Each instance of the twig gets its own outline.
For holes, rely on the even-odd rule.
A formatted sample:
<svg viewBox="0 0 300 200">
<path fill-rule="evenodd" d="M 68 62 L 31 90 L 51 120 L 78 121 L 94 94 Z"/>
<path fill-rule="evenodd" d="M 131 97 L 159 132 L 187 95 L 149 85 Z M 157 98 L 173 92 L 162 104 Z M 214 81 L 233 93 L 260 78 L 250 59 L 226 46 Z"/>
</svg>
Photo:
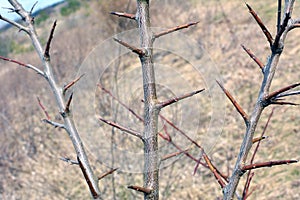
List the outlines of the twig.
<svg viewBox="0 0 300 200">
<path fill-rule="evenodd" d="M 250 184 L 254 175 L 254 172 L 249 171 L 246 182 L 245 184 L 243 193 L 242 200 L 246 200 L 247 197 L 249 193 Z"/>
<path fill-rule="evenodd" d="M 114 41 L 115 41 L 119 43 L 133 52 L 139 55 L 140 56 L 146 55 L 145 54 L 145 52 L 143 50 L 136 47 L 132 46 L 127 43 L 115 38 L 114 37 Z"/>
<path fill-rule="evenodd" d="M 52 27 L 47 43 L 45 49 L 44 54 L 44 58 L 46 59 L 50 59 L 50 55 L 49 53 L 51 41 L 52 41 L 55 29 L 57 22 L 56 20 L 55 20 Z"/>
<path fill-rule="evenodd" d="M 161 161 L 165 161 L 166 160 L 177 156 L 186 152 L 188 152 L 188 149 L 185 150 L 172 153 L 166 155 L 161 158 Z"/>
<path fill-rule="evenodd" d="M 50 120 L 51 119 L 49 115 L 49 114 L 46 109 L 41 102 L 41 101 L 39 97 L 37 97 L 38 103 L 41 108 L 43 111 L 48 120 Z"/>
<path fill-rule="evenodd" d="M 73 94 L 72 92 L 66 104 L 64 112 L 67 113 L 71 112 L 70 111 L 70 105 L 72 101 L 73 95 Z"/>
<path fill-rule="evenodd" d="M 132 186 L 134 185 L 126 187 L 129 189 L 132 189 L 136 191 L 141 192 L 145 194 L 150 194 L 152 190 L 153 189 L 147 188 L 146 188 L 138 186 Z"/>
<path fill-rule="evenodd" d="M 249 118 L 245 111 L 242 108 L 233 97 L 229 92 L 229 91 L 224 88 L 224 86 L 217 81 L 216 81 L 221 88 L 225 94 L 229 99 L 232 103 L 236 109 L 242 117 L 243 118 L 246 125 L 247 127 L 249 123 Z"/>
<path fill-rule="evenodd" d="M 30 13 L 31 16 L 33 11 L 33 10 L 36 5 L 37 5 L 38 1 L 36 1 L 33 5 L 29 13 Z"/>
<path fill-rule="evenodd" d="M 284 93 L 277 95 L 277 99 L 278 98 L 289 96 L 298 95 L 300 94 L 300 90 L 296 91 L 294 91 L 286 93 Z"/>
<path fill-rule="evenodd" d="M 59 159 L 70 164 L 71 165 L 79 165 L 79 162 L 75 160 L 71 160 L 70 158 L 66 157 L 63 157 L 59 158 Z"/>
<path fill-rule="evenodd" d="M 77 78 L 76 79 L 72 81 L 68 84 L 63 87 L 63 93 L 65 96 L 66 91 L 81 79 L 85 74 L 83 74 Z"/>
<path fill-rule="evenodd" d="M 269 125 L 271 119 L 274 113 L 275 108 L 274 107 L 269 115 L 268 119 L 261 134 L 259 138 L 252 139 L 254 144 L 257 140 L 257 144 L 255 148 L 252 156 L 250 162 L 250 164 L 253 164 L 254 159 L 258 151 L 260 144 L 261 140 L 265 138 L 265 136 L 264 135 Z M 255 173 L 251 173 L 251 170 L 249 170 L 247 176 L 243 192 L 243 198 L 245 199 L 248 193 L 249 187 L 250 187 L 250 183 L 254 174 Z M 256 141 L 253 140 L 257 139 L 256 140 Z"/>
<path fill-rule="evenodd" d="M 154 38 L 158 38 L 165 35 L 172 33 L 179 30 L 184 29 L 197 24 L 200 22 L 198 20 L 197 22 L 193 22 L 182 25 L 177 26 L 173 28 L 171 28 L 162 32 L 158 33 L 154 35 Z"/>
<path fill-rule="evenodd" d="M 0 59 L 4 60 L 5 61 L 17 64 L 22 66 L 33 70 L 38 74 L 43 76 L 44 78 L 45 76 L 44 72 L 37 68 L 29 64 L 26 64 L 19 61 L 8 58 L 1 56 L 0 55 Z"/>
<path fill-rule="evenodd" d="M 243 45 L 241 45 L 242 47 L 250 57 L 251 58 L 255 61 L 255 63 L 259 66 L 263 73 L 264 65 L 254 54 L 253 54 L 251 50 L 247 48 Z"/>
<path fill-rule="evenodd" d="M 242 169 L 243 171 L 255 169 L 266 167 L 270 167 L 278 165 L 282 165 L 296 163 L 299 161 L 297 160 L 281 160 L 279 161 L 272 161 L 257 163 L 252 164 L 244 166 Z"/>
<path fill-rule="evenodd" d="M 136 20 L 136 18 L 135 14 L 126 13 L 120 12 L 110 12 L 110 14 L 115 15 L 119 17 L 122 17 L 130 19 Z"/>
<path fill-rule="evenodd" d="M 164 107 L 168 106 L 172 104 L 180 101 L 181 100 L 194 96 L 194 95 L 199 93 L 205 90 L 206 89 L 200 89 L 202 90 L 197 90 L 183 95 L 178 97 L 173 98 L 166 101 L 162 102 L 158 104 L 158 108 L 160 109 Z"/>
<path fill-rule="evenodd" d="M 258 137 L 253 139 L 252 142 L 253 144 L 257 142 L 261 141 L 269 137 L 265 136 L 262 136 L 264 137 Z"/>
<path fill-rule="evenodd" d="M 200 155 L 197 163 L 196 164 L 195 168 L 194 169 L 193 175 L 195 175 L 197 171 L 201 160 L 203 156 L 203 153 L 205 153 L 203 149 L 200 149 Z"/>
<path fill-rule="evenodd" d="M 216 179 L 221 187 L 222 188 L 224 188 L 226 184 L 225 183 L 220 175 L 217 171 L 215 167 L 211 162 L 211 161 L 205 153 L 203 153 L 203 157 L 212 173 L 213 173 Z"/>
<path fill-rule="evenodd" d="M 275 100 L 276 101 L 272 101 L 271 104 L 283 105 L 287 105 L 296 106 L 300 105 L 300 104 L 295 103 L 291 102 L 287 102 Z"/>
<path fill-rule="evenodd" d="M 250 161 L 250 164 L 252 164 L 257 153 L 262 139 L 263 139 L 266 131 L 269 125 L 271 119 L 274 113 L 275 108 L 273 108 L 270 114 L 269 115 L 269 116 L 262 132 L 259 138 L 263 138 L 261 139 L 259 139 L 254 151 Z"/>
<path fill-rule="evenodd" d="M 256 21 L 265 35 L 270 45 L 271 47 L 273 43 L 273 39 L 272 36 L 262 21 L 256 13 L 250 6 L 250 5 L 246 3 L 246 5 L 249 10 L 249 11 Z"/>
<path fill-rule="evenodd" d="M 65 129 L 65 125 L 60 123 L 54 122 L 50 120 L 46 119 L 42 119 L 43 122 L 46 123 L 50 124 L 51 125 L 55 127 L 53 128 L 61 128 Z"/>
<path fill-rule="evenodd" d="M 285 12 L 285 17 L 284 17 L 282 25 L 281 25 L 279 30 L 275 38 L 275 39 L 274 43 L 272 47 L 272 51 L 275 53 L 281 53 L 282 49 L 283 48 L 278 49 L 279 47 L 279 42 L 281 37 L 288 25 L 288 21 L 289 21 L 291 17 L 290 15 L 290 11 L 289 10 L 286 14 Z"/>
<path fill-rule="evenodd" d="M 120 125 L 114 122 L 112 122 L 108 120 L 103 119 L 102 117 L 98 117 L 100 121 L 101 121 L 109 125 L 119 129 L 120 130 L 125 132 L 131 135 L 135 136 L 139 138 L 143 141 L 144 141 L 144 139 L 142 135 L 140 135 L 142 134 L 136 131 Z"/>
<path fill-rule="evenodd" d="M 115 169 L 112 169 L 109 171 L 103 174 L 98 177 L 98 180 L 100 180 L 109 175 L 113 173 L 117 170 L 119 169 L 117 168 L 113 168 Z"/>
<path fill-rule="evenodd" d="M 278 0 L 278 7 L 277 12 L 278 10 L 277 15 L 277 33 L 280 31 L 281 17 L 282 4 L 282 0 Z"/>
<path fill-rule="evenodd" d="M 251 192 L 248 192 L 248 193 L 244 198 L 243 200 L 245 200 L 259 187 L 255 186 L 249 191 Z"/>
<path fill-rule="evenodd" d="M 18 28 L 20 30 L 18 31 L 23 31 L 27 33 L 28 35 L 29 33 L 29 29 L 26 27 L 14 21 L 4 17 L 1 15 L 0 16 L 0 20 L 2 20 Z"/>
<path fill-rule="evenodd" d="M 125 108 L 131 113 L 138 119 L 142 122 L 144 122 L 143 118 L 140 116 L 134 111 L 122 102 L 116 97 L 108 90 L 105 88 L 100 84 L 98 84 L 98 87 L 113 98 L 115 100 Z"/>
<path fill-rule="evenodd" d="M 299 86 L 300 85 L 300 81 L 299 83 L 292 84 L 290 85 L 277 90 L 269 94 L 266 98 L 266 100 L 272 100 L 273 98 L 277 98 L 279 94 L 280 95 L 282 93 L 292 89 Z"/>
<path fill-rule="evenodd" d="M 89 176 L 91 176 L 87 173 L 89 173 L 80 159 L 78 155 L 77 157 L 77 160 L 81 169 L 82 172 L 86 180 L 89 180 Z M 99 194 L 95 189 L 92 183 L 92 182 L 87 181 L 87 183 L 94 198 L 99 198 Z"/>
<path fill-rule="evenodd" d="M 300 28 L 300 23 L 295 23 L 291 24 L 288 28 L 288 31 L 290 31 L 297 28 Z"/>
</svg>

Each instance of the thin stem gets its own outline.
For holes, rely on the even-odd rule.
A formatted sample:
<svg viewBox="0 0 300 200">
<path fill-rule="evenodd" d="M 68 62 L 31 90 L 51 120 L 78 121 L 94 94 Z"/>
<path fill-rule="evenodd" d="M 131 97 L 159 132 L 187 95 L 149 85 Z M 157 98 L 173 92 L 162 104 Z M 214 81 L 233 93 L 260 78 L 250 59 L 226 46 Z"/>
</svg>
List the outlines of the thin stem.
<svg viewBox="0 0 300 200">
<path fill-rule="evenodd" d="M 193 22 L 182 25 L 177 26 L 161 32 L 154 35 L 154 38 L 158 38 L 165 35 L 169 34 L 182 29 L 189 28 L 191 26 L 193 26 L 199 23 L 199 21 L 195 22 Z"/>
</svg>

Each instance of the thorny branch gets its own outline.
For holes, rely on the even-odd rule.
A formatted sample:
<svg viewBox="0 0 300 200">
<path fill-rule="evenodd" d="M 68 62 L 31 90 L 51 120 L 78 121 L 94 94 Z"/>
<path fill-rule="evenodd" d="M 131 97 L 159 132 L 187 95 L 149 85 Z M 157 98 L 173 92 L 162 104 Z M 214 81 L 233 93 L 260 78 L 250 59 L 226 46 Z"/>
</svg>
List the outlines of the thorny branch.
<svg viewBox="0 0 300 200">
<path fill-rule="evenodd" d="M 89 187 L 91 194 L 94 199 L 101 199 L 100 192 L 98 184 L 98 180 L 94 177 L 93 171 L 90 165 L 83 145 L 80 137 L 78 133 L 70 112 L 69 111 L 69 104 L 72 102 L 70 97 L 68 102 L 65 102 L 63 93 L 61 89 L 58 85 L 54 77 L 52 70 L 52 66 L 49 59 L 45 59 L 45 55 L 49 54 L 49 50 L 53 35 L 55 26 L 53 26 L 50 36 L 45 49 L 44 50 L 38 38 L 35 28 L 34 23 L 34 19 L 31 15 L 31 12 L 27 12 L 17 0 L 8 0 L 13 7 L 13 11 L 20 15 L 23 20 L 27 24 L 24 26 L 6 19 L 1 16 L 1 19 L 9 23 L 26 32 L 30 38 L 35 49 L 40 59 L 43 64 L 44 70 L 42 71 L 35 67 L 13 60 L 1 57 L 1 59 L 18 64 L 25 67 L 32 69 L 36 72 L 44 77 L 48 83 L 56 100 L 57 106 L 58 107 L 64 122 L 63 126 L 50 121 L 51 120 L 43 120 L 46 122 L 55 126 L 63 127 L 69 135 L 72 142 L 77 155 L 77 159 L 82 172 Z"/>
<path fill-rule="evenodd" d="M 249 5 L 247 5 L 248 8 L 265 34 L 270 44 L 271 55 L 270 55 L 264 68 L 264 72 L 260 90 L 258 96 L 258 98 L 256 102 L 250 118 L 249 119 L 249 123 L 246 129 L 245 133 L 236 162 L 234 169 L 228 183 L 223 190 L 223 200 L 231 200 L 234 196 L 241 177 L 244 173 L 246 169 L 254 169 L 254 164 L 246 167 L 245 165 L 248 155 L 253 144 L 253 138 L 258 122 L 263 111 L 266 106 L 271 104 L 265 101 L 268 97 L 270 100 L 269 92 L 273 78 L 274 77 L 279 60 L 281 54 L 283 50 L 285 38 L 289 30 L 289 26 L 288 26 L 291 16 L 295 0 L 288 0 L 290 1 L 285 1 L 286 5 L 285 5 L 283 22 L 280 26 L 280 30 L 277 32 L 274 43 L 272 43 L 272 38 L 267 30 L 264 25 Z M 287 163 L 291 163 L 298 162 L 295 160 L 288 160 L 286 161 L 275 161 L 260 163 L 255 164 L 256 169 L 259 165 L 261 167 Z M 271 97 L 281 93 L 283 91 L 278 91 L 272 94 L 271 92 Z M 290 104 L 292 103 L 286 102 L 271 102 L 273 103 Z"/>
</svg>

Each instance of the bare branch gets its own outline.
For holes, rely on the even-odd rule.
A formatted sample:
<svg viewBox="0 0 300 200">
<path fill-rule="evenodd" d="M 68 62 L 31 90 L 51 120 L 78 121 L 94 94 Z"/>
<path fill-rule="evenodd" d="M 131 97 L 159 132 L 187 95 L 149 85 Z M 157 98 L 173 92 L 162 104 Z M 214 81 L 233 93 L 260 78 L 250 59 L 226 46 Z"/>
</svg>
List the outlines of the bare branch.
<svg viewBox="0 0 300 200">
<path fill-rule="evenodd" d="M 43 76 L 44 78 L 45 76 L 44 72 L 37 68 L 29 64 L 26 64 L 19 61 L 8 58 L 1 56 L 0 55 L 0 59 L 2 59 L 2 60 L 17 64 L 22 66 L 33 70 L 38 74 Z"/>
<path fill-rule="evenodd" d="M 254 159 L 258 151 L 260 144 L 260 143 L 262 140 L 262 139 L 266 138 L 264 135 L 269 125 L 271 119 L 274 113 L 275 108 L 273 108 L 270 114 L 262 132 L 259 138 L 254 138 L 252 142 L 254 143 L 257 142 L 257 144 L 254 151 L 250 161 L 250 164 L 253 164 Z M 247 176 L 243 192 L 243 198 L 246 199 L 246 196 L 250 193 L 248 192 L 250 185 L 253 175 L 255 174 L 250 171 L 252 170 L 249 170 Z"/>
<path fill-rule="evenodd" d="M 77 156 L 77 160 L 81 169 L 82 172 L 86 180 L 90 180 L 89 176 L 91 176 L 88 174 L 89 172 L 85 167 L 81 160 L 80 160 L 79 156 Z M 92 182 L 88 181 L 87 182 L 87 183 L 91 192 L 92 196 L 96 199 L 97 198 L 99 198 L 99 193 L 97 192 L 98 188 L 95 188 L 95 187 Z"/>
<path fill-rule="evenodd" d="M 300 104 L 295 103 L 291 102 L 280 101 L 276 99 L 276 100 L 271 102 L 271 104 L 282 105 L 287 105 L 296 106 L 300 105 Z"/>
<path fill-rule="evenodd" d="M 112 169 L 109 171 L 105 173 L 98 177 L 98 180 L 100 180 L 109 175 L 113 173 L 117 170 L 119 169 L 117 168 L 113 168 L 115 169 Z"/>
<path fill-rule="evenodd" d="M 99 120 L 111 126 L 116 128 L 129 134 L 137 137 L 144 141 L 144 139 L 142 135 L 140 135 L 142 134 L 136 131 L 125 127 L 118 124 L 114 122 L 112 122 L 108 120 L 106 120 L 101 117 L 99 117 Z"/>
<path fill-rule="evenodd" d="M 244 166 L 242 169 L 243 171 L 255 169 L 266 167 L 272 167 L 278 165 L 282 165 L 296 163 L 299 161 L 297 160 L 281 160 L 279 161 L 273 161 L 258 163 L 256 163 Z"/>
<path fill-rule="evenodd" d="M 205 153 L 204 152 L 203 157 L 212 173 L 213 173 L 216 179 L 221 187 L 222 188 L 226 187 L 224 186 L 226 185 L 221 176 L 217 171 L 215 167 L 212 163 L 211 161 Z"/>
<path fill-rule="evenodd" d="M 138 186 L 135 186 L 131 185 L 133 186 L 128 186 L 128 189 L 132 189 L 136 191 L 141 192 L 145 194 L 150 194 L 152 190 L 153 189 L 147 188 L 146 188 Z"/>
<path fill-rule="evenodd" d="M 296 91 L 294 91 L 286 93 L 282 93 L 276 96 L 278 98 L 289 96 L 299 95 L 300 94 L 300 90 Z"/>
<path fill-rule="evenodd" d="M 217 81 L 216 81 L 221 88 L 225 94 L 229 99 L 232 103 L 236 109 L 242 117 L 243 118 L 246 125 L 247 127 L 249 123 L 249 118 L 248 116 L 242 108 L 233 97 L 229 92 L 229 91 L 224 88 L 223 85 L 222 85 Z"/>
<path fill-rule="evenodd" d="M 110 12 L 110 14 L 115 15 L 119 17 L 122 17 L 130 19 L 136 20 L 136 18 L 135 14 L 126 13 L 120 12 Z"/>
<path fill-rule="evenodd" d="M 55 127 L 53 128 L 61 128 L 65 129 L 65 125 L 60 123 L 54 122 L 50 120 L 46 119 L 42 119 L 43 122 L 46 123 L 50 124 L 51 125 Z"/>
<path fill-rule="evenodd" d="M 182 29 L 189 28 L 191 26 L 195 25 L 199 23 L 199 21 L 195 22 L 193 22 L 182 25 L 177 26 L 173 28 L 171 28 L 162 32 L 158 33 L 154 35 L 154 38 L 158 38 L 165 35 L 169 34 Z"/>
<path fill-rule="evenodd" d="M 136 47 L 132 46 L 127 43 L 115 38 L 114 39 L 114 40 L 130 50 L 135 53 L 139 55 L 140 56 L 146 55 L 145 54 L 143 50 Z"/>
<path fill-rule="evenodd" d="M 14 21 L 4 17 L 1 15 L 0 16 L 0 20 L 2 20 L 18 28 L 20 30 L 18 31 L 23 31 L 27 33 L 29 33 L 29 29 L 26 27 Z"/>
<path fill-rule="evenodd" d="M 69 159 L 71 158 L 66 157 L 63 157 L 59 158 L 59 159 L 70 164 L 71 165 L 79 165 L 79 162 L 74 160 Z"/>
<path fill-rule="evenodd" d="M 46 109 L 41 102 L 40 98 L 38 97 L 37 96 L 38 103 L 39 105 L 43 111 L 48 120 L 50 120 L 50 117 Z"/>
<path fill-rule="evenodd" d="M 251 50 L 247 48 L 243 45 L 241 45 L 242 47 L 246 52 L 255 62 L 260 68 L 262 71 L 263 73 L 264 65 L 254 54 L 253 54 Z"/>
<path fill-rule="evenodd" d="M 38 1 L 36 1 L 33 5 L 29 13 L 31 14 L 29 15 L 32 15 L 34 7 L 37 5 Z"/>
<path fill-rule="evenodd" d="M 68 84 L 63 87 L 63 94 L 65 94 L 67 90 L 80 80 L 85 74 L 83 74 L 77 78 L 76 79 L 72 81 Z"/>
<path fill-rule="evenodd" d="M 50 45 L 53 38 L 53 36 L 57 22 L 56 20 L 55 20 L 52 27 L 47 43 L 45 48 L 44 57 L 46 59 L 50 59 L 50 53 L 49 55 Z"/>
<path fill-rule="evenodd" d="M 281 18 L 282 4 L 282 0 L 278 0 L 278 4 L 277 15 L 277 34 L 280 30 Z"/>
<path fill-rule="evenodd" d="M 245 184 L 243 192 L 243 197 L 242 195 L 243 200 L 245 200 L 249 193 L 250 184 L 254 175 L 254 172 L 249 171 L 246 182 L 245 183 Z"/>
<path fill-rule="evenodd" d="M 170 99 L 164 102 L 162 102 L 158 104 L 158 108 L 160 109 L 164 107 L 168 106 L 172 104 L 180 101 L 181 100 L 194 96 L 194 95 L 199 93 L 205 90 L 206 89 L 203 89 L 199 90 L 185 94 L 181 96 Z"/>
<path fill-rule="evenodd" d="M 300 23 L 293 23 L 295 24 L 291 24 L 288 28 L 288 31 L 290 31 L 297 28 L 300 28 Z"/>
<path fill-rule="evenodd" d="M 299 83 L 292 84 L 290 85 L 277 90 L 271 93 L 266 97 L 266 101 L 268 101 L 275 100 L 278 96 L 279 95 L 282 93 L 292 89 L 299 86 L 300 85 L 300 81 Z"/>
<path fill-rule="evenodd" d="M 142 122 L 144 122 L 144 119 L 140 116 L 134 111 L 122 102 L 116 97 L 108 90 L 105 88 L 100 84 L 98 84 L 98 87 L 113 98 L 115 100 L 125 108 L 131 113 L 138 119 Z"/>
<path fill-rule="evenodd" d="M 275 39 L 274 43 L 272 47 L 272 50 L 275 54 L 278 50 L 279 44 L 280 39 L 282 35 L 286 29 L 288 25 L 288 23 L 291 17 L 291 14 L 289 10 L 286 14 L 285 12 L 285 17 L 284 17 L 282 25 L 281 25 L 279 30 L 275 38 Z M 281 48 L 279 52 L 283 51 L 282 50 Z"/>
<path fill-rule="evenodd" d="M 252 164 L 257 153 L 260 145 L 261 140 L 266 137 L 264 135 L 269 125 L 271 119 L 274 113 L 275 108 L 273 108 L 270 114 L 269 115 L 269 116 L 262 132 L 258 140 L 258 142 L 254 150 L 252 157 L 250 161 L 250 164 Z"/>
<path fill-rule="evenodd" d="M 172 127 L 180 133 L 185 137 L 191 142 L 198 147 L 198 148 L 203 149 L 196 141 L 191 138 L 183 131 L 173 123 L 165 117 L 163 115 L 159 114 L 160 117 Z"/>
<path fill-rule="evenodd" d="M 243 200 L 245 200 L 259 187 L 255 186 L 249 191 L 251 192 L 247 192 L 249 193 L 244 197 L 243 196 Z"/>
<path fill-rule="evenodd" d="M 169 133 L 168 132 L 166 124 L 164 124 L 163 127 L 163 129 L 165 133 L 165 135 L 164 135 L 160 132 L 158 132 L 159 136 L 163 139 L 169 142 L 172 140 L 172 139 Z"/>
<path fill-rule="evenodd" d="M 199 149 L 201 150 L 199 158 L 197 164 L 196 162 L 196 166 L 195 166 L 193 175 L 195 175 L 197 171 L 201 160 L 203 156 L 204 150 L 205 149 Z"/>
<path fill-rule="evenodd" d="M 249 10 L 249 11 L 256 21 L 265 35 L 271 47 L 273 43 L 273 39 L 272 36 L 268 30 L 267 28 L 259 17 L 256 13 L 250 6 L 250 5 L 246 3 L 246 5 Z"/>
<path fill-rule="evenodd" d="M 188 152 L 189 149 L 187 149 L 183 151 L 180 151 L 172 153 L 166 155 L 161 158 L 161 161 L 165 161 L 166 160 L 177 156 L 182 154 L 186 152 Z"/>
</svg>

